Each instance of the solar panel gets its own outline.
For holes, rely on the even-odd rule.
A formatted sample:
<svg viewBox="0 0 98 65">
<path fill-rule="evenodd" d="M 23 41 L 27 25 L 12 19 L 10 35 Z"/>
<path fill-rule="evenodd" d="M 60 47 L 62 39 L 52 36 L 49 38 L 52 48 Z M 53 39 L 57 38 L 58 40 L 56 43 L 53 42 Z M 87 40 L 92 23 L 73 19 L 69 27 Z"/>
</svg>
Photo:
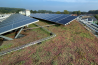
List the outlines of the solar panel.
<svg viewBox="0 0 98 65">
<path fill-rule="evenodd" d="M 39 18 L 44 19 L 49 17 L 49 15 L 48 15 L 41 15 L 41 17 Z"/>
<path fill-rule="evenodd" d="M 54 18 L 58 16 L 56 15 L 51 15 L 47 18 L 45 18 L 45 20 L 49 20 Z"/>
<path fill-rule="evenodd" d="M 62 16 L 60 17 L 52 20 L 50 21 L 54 21 L 54 22 L 62 19 L 67 17 L 69 16 Z"/>
<path fill-rule="evenodd" d="M 88 21 L 92 21 L 92 18 L 88 18 Z"/>
<path fill-rule="evenodd" d="M 72 16 L 69 14 L 38 14 L 40 15 L 36 14 L 38 15 L 34 14 L 29 15 L 32 17 L 33 17 L 45 20 L 57 23 L 62 24 L 64 25 L 73 20 L 76 18 L 78 17 L 76 16 Z"/>
<path fill-rule="evenodd" d="M 96 21 L 98 20 L 94 17 L 91 18 L 95 21 Z"/>
<path fill-rule="evenodd" d="M 76 16 L 70 16 L 68 17 L 58 21 L 58 23 L 62 24 L 66 24 L 70 22 L 76 18 Z"/>
<path fill-rule="evenodd" d="M 58 22 L 58 23 L 62 24 L 66 24 L 72 20 L 68 20 L 64 19 Z"/>
<path fill-rule="evenodd" d="M 78 16 L 70 16 L 68 17 L 66 18 L 68 19 L 74 19 Z"/>
<path fill-rule="evenodd" d="M 21 19 L 19 20 L 18 18 L 17 20 L 13 20 L 9 21 L 11 20 L 5 21 L 3 21 L 1 25 L 0 23 L 0 27 L 6 26 L 14 23 L 19 22 L 24 20 L 26 19 Z"/>
<path fill-rule="evenodd" d="M 23 27 L 27 25 L 38 21 L 38 20 L 25 16 L 18 14 L 14 14 L 12 15 L 0 23 L 0 34 L 2 34 L 13 30 L 17 29 L 21 27 Z"/>
<path fill-rule="evenodd" d="M 30 19 L 23 21 L 13 24 L 13 28 L 15 28 L 21 26 L 26 25 L 34 21 L 37 21 L 34 19 Z"/>
<path fill-rule="evenodd" d="M 52 21 L 52 20 L 60 17 L 64 15 L 57 15 L 54 17 L 47 18 L 47 20 Z"/>
</svg>

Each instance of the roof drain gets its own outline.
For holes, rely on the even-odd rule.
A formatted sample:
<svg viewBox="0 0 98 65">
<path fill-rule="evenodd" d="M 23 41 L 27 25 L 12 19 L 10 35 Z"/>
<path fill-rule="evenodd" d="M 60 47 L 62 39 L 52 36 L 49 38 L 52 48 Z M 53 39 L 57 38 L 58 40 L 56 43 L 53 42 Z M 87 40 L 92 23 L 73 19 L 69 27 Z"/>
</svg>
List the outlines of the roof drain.
<svg viewBox="0 0 98 65">
<path fill-rule="evenodd" d="M 50 31 L 39 25 L 34 23 L 35 25 L 41 28 L 51 34 L 49 35 L 51 36 L 49 36 L 45 38 L 43 38 L 39 40 L 33 42 L 27 43 L 29 44 L 25 44 L 21 46 L 20 46 L 10 49 L 9 49 L 5 51 L 0 52 L 0 56 L 4 55 L 8 53 L 16 51 L 30 46 L 38 43 L 39 44 L 43 43 L 42 42 L 52 38 L 56 36 L 56 34 L 55 34 Z"/>
</svg>

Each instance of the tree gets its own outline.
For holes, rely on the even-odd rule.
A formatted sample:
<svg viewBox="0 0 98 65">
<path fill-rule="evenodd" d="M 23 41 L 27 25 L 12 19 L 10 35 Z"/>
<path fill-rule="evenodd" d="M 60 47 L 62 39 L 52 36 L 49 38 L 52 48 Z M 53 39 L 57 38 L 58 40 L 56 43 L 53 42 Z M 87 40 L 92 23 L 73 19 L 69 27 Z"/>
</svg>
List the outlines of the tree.
<svg viewBox="0 0 98 65">
<path fill-rule="evenodd" d="M 64 14 L 68 14 L 70 13 L 66 10 L 64 10 Z"/>
<path fill-rule="evenodd" d="M 20 13 L 18 12 L 26 9 L 18 8 L 12 8 L 4 7 L 0 7 L 0 13 L 16 13 L 14 12 Z"/>
<path fill-rule="evenodd" d="M 96 9 L 95 14 L 98 14 L 98 10 L 97 11 Z"/>
<path fill-rule="evenodd" d="M 18 12 L 22 10 L 17 10 L 16 13 L 20 13 Z"/>
<path fill-rule="evenodd" d="M 77 11 L 73 11 L 73 14 L 77 14 Z"/>
<path fill-rule="evenodd" d="M 38 13 L 52 13 L 52 11 L 48 10 L 38 10 Z"/>
<path fill-rule="evenodd" d="M 30 10 L 31 13 L 33 13 L 33 10 Z"/>
<path fill-rule="evenodd" d="M 61 12 L 59 11 L 57 11 L 56 14 L 61 14 Z"/>
<path fill-rule="evenodd" d="M 35 11 L 34 9 L 33 13 L 37 13 L 36 9 Z"/>
<path fill-rule="evenodd" d="M 87 13 L 92 14 L 98 14 L 98 10 L 91 10 Z"/>
<path fill-rule="evenodd" d="M 89 12 L 81 12 L 81 14 L 87 14 Z"/>
<path fill-rule="evenodd" d="M 79 11 L 77 11 L 77 14 L 80 15 L 82 13 Z"/>
<path fill-rule="evenodd" d="M 98 20 L 98 15 L 93 16 Z"/>
</svg>

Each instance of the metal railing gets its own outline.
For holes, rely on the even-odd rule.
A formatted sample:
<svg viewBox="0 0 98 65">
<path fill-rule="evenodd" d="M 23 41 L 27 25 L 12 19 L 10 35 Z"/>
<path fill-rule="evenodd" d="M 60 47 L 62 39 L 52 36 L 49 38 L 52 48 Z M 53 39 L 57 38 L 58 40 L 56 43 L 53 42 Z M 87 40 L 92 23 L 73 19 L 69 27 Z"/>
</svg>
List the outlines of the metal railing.
<svg viewBox="0 0 98 65">
<path fill-rule="evenodd" d="M 98 33 L 98 25 L 95 24 L 87 21 L 82 20 L 78 18 L 77 20 L 82 24 L 83 24 L 87 27 L 88 27 L 89 30 L 95 35 L 97 35 Z"/>
</svg>

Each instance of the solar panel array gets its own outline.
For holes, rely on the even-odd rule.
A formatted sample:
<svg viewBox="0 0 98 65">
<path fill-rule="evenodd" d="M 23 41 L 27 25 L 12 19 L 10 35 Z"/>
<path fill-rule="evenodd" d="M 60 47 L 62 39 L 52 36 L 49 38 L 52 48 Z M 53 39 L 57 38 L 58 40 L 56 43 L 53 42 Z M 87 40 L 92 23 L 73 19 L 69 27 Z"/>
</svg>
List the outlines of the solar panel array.
<svg viewBox="0 0 98 65">
<path fill-rule="evenodd" d="M 98 20 L 94 17 L 90 17 L 94 20 L 92 21 L 96 21 Z"/>
<path fill-rule="evenodd" d="M 88 21 L 92 21 L 92 18 L 88 18 Z"/>
<path fill-rule="evenodd" d="M 12 15 L 6 19 L 1 22 L 0 25 L 0 34 L 2 34 L 9 31 L 13 30 L 20 27 L 26 26 L 28 24 L 36 22 L 34 21 L 38 21 L 38 20 L 25 16 L 24 16 L 20 14 L 14 14 Z"/>
<path fill-rule="evenodd" d="M 66 24 L 68 23 L 78 17 L 76 16 L 72 16 L 69 14 L 32 14 L 29 16 L 34 17 L 40 19 L 41 19 L 53 22 L 65 25 Z"/>
</svg>

